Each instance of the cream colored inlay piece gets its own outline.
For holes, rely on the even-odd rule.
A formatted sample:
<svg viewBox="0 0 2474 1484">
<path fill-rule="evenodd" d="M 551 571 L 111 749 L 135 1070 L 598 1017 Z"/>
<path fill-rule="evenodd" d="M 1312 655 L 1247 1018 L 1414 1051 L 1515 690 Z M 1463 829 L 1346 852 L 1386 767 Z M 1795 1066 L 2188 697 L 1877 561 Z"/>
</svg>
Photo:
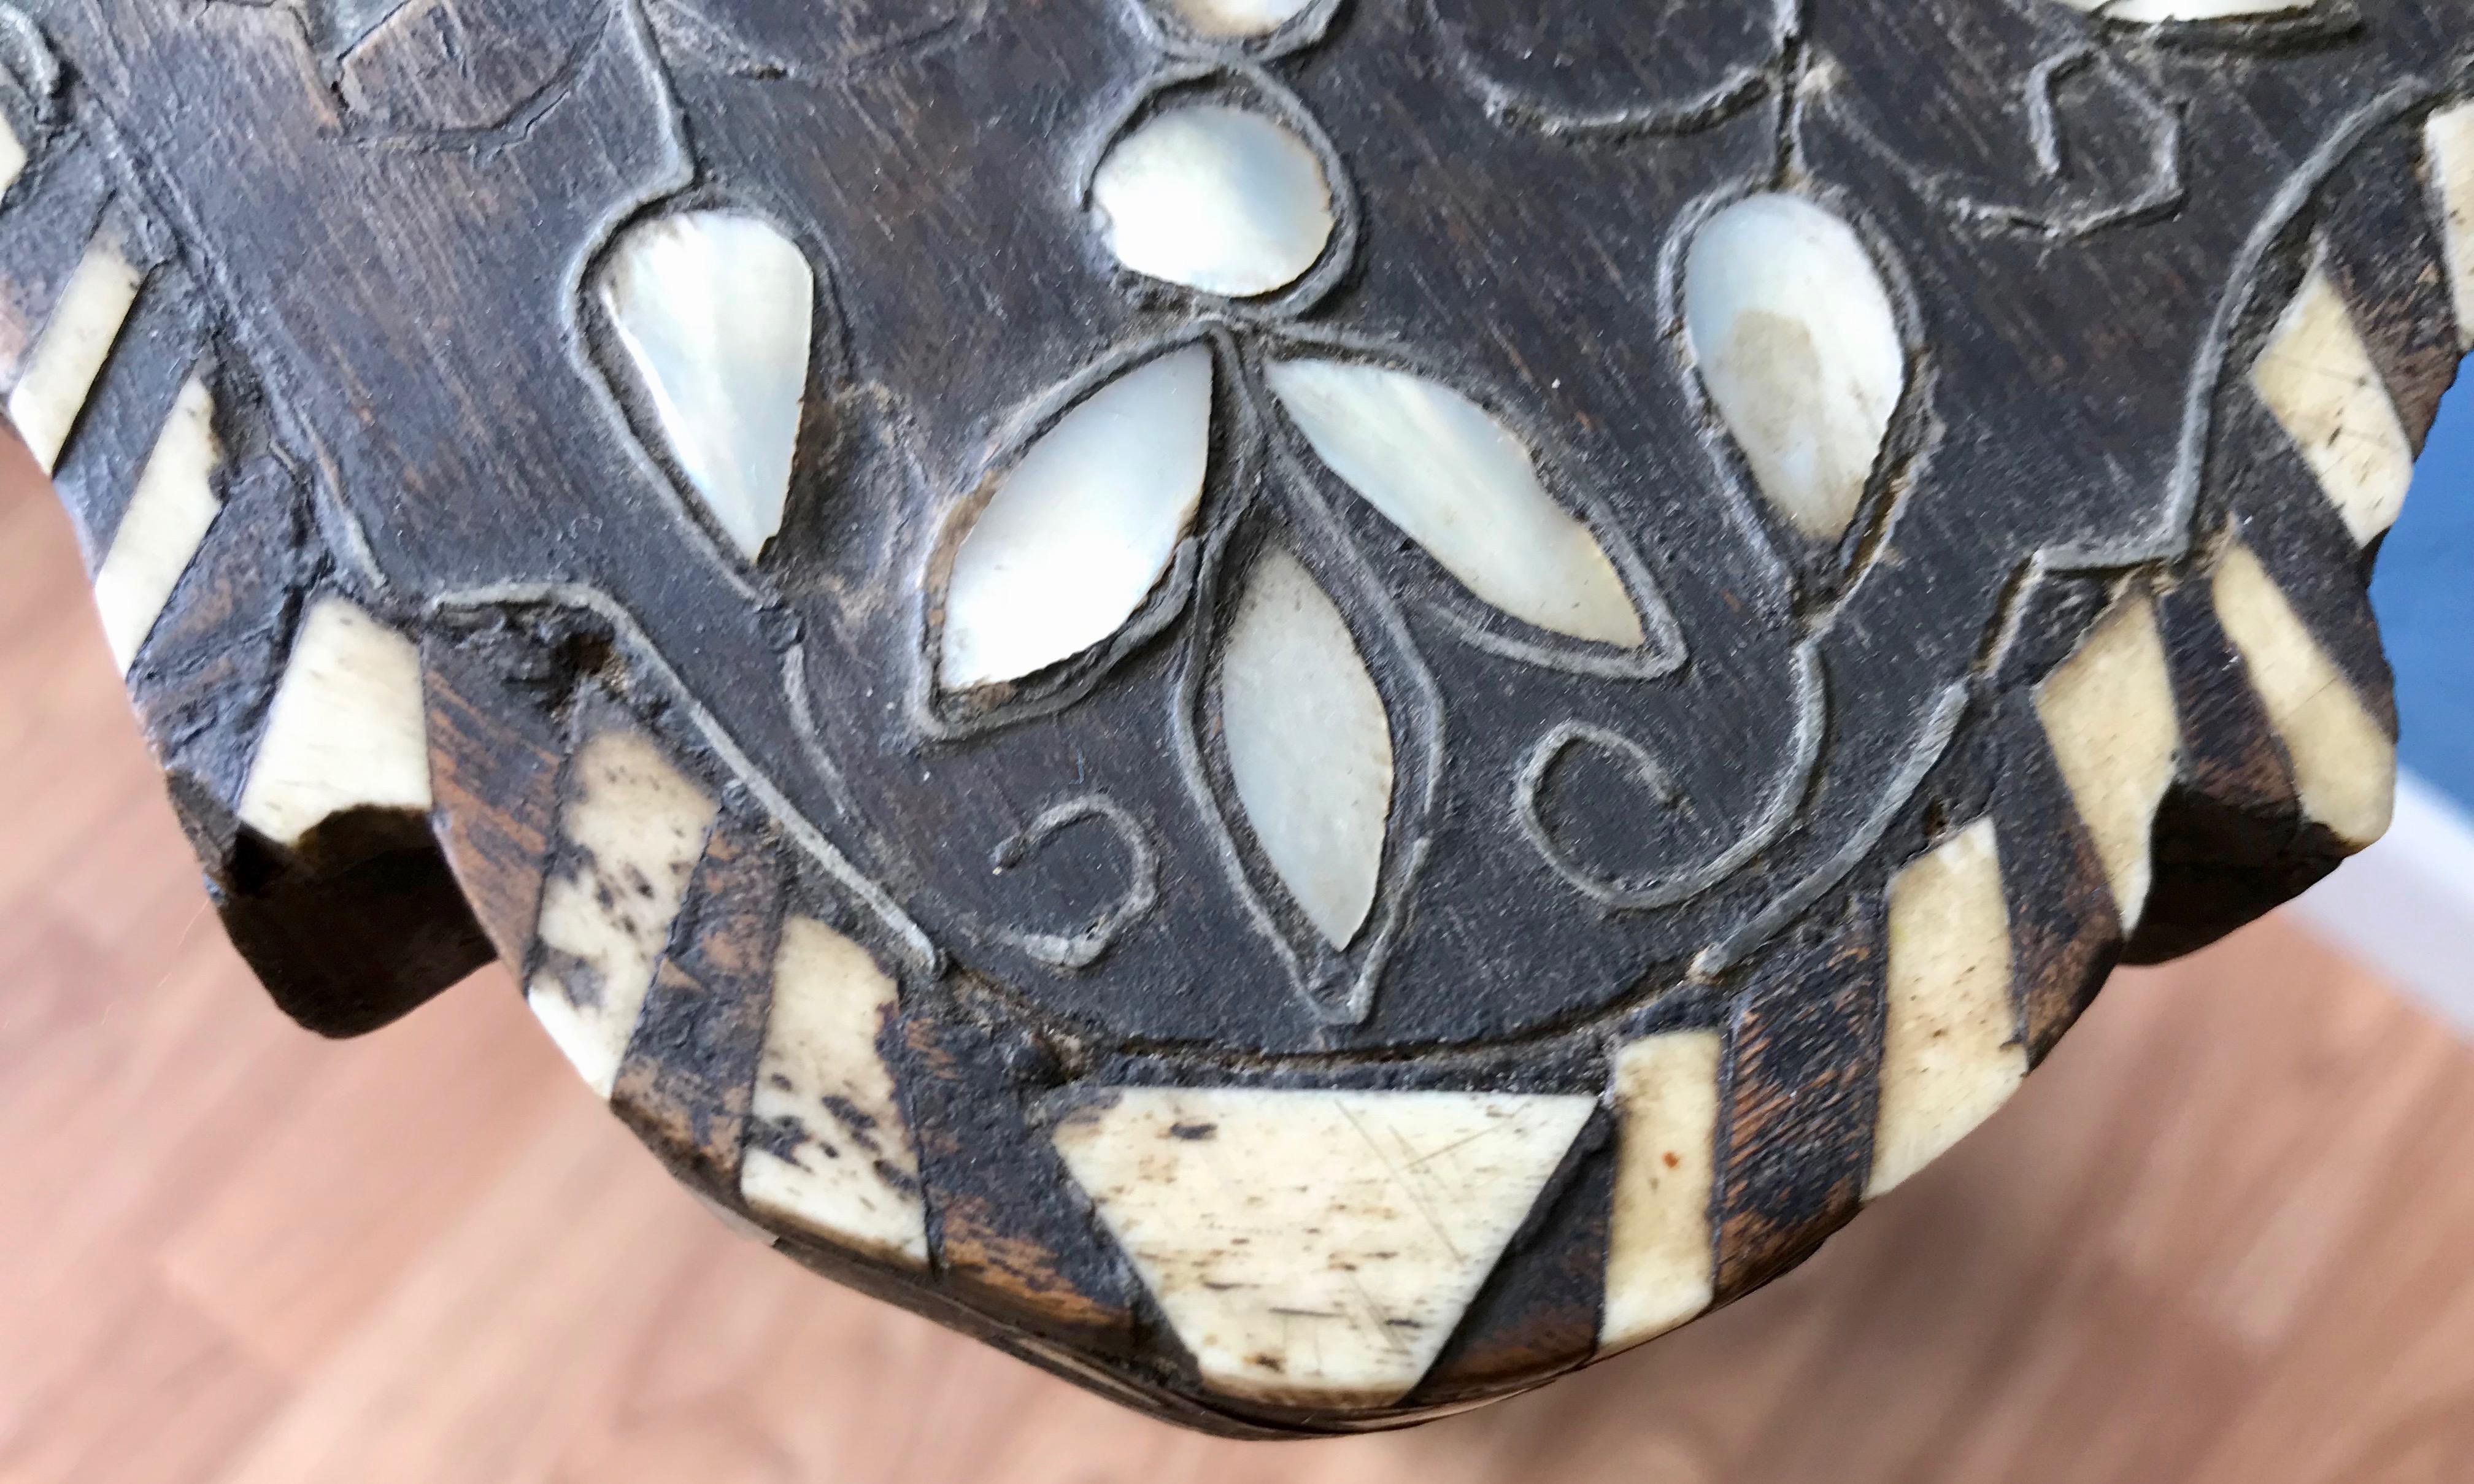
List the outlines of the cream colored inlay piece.
<svg viewBox="0 0 2474 1484">
<path fill-rule="evenodd" d="M 2035 704 L 2061 772 L 2106 873 L 2125 936 L 2141 918 L 2152 875 L 2153 820 L 2179 764 L 2180 729 L 2168 665 L 2151 600 L 2141 593 L 2117 607 L 2039 688 Z"/>
<path fill-rule="evenodd" d="M 419 650 L 411 642 L 343 598 L 319 598 L 303 621 L 273 700 L 236 811 L 239 821 L 280 846 L 294 847 L 322 821 L 345 811 L 367 809 L 425 813 L 432 803 Z"/>
<path fill-rule="evenodd" d="M 2024 1081 L 2028 1065 L 2012 991 L 2012 946 L 1995 823 L 1988 816 L 1900 871 L 1891 883 L 1888 912 L 1887 1017 L 1868 1200 L 1883 1194 L 1933 1160 L 2000 1107 Z"/>
<path fill-rule="evenodd" d="M 221 507 L 210 481 L 222 454 L 212 427 L 213 402 L 204 381 L 194 377 L 179 392 L 94 579 L 94 596 L 109 643 L 125 676 Z"/>
<path fill-rule="evenodd" d="M 557 822 L 573 863 L 545 885 L 539 917 L 537 967 L 526 985 L 527 1002 L 557 1046 L 598 1095 L 607 1098 L 718 808 L 705 791 L 677 768 L 649 737 L 615 728 L 593 736 L 571 761 L 570 790 Z"/>
<path fill-rule="evenodd" d="M 755 1131 L 744 1156 L 740 1192 L 753 1211 L 869 1255 L 917 1268 L 927 1265 L 925 1216 L 915 1150 L 877 1040 L 897 1010 L 897 985 L 862 946 L 816 920 L 794 915 L 786 922 L 776 961 L 766 1035 L 750 1109 Z"/>
<path fill-rule="evenodd" d="M 2396 768 L 2394 742 L 2292 609 L 2284 592 L 2248 547 L 2237 544 L 2221 559 L 2211 585 L 2219 622 L 2243 659 L 2252 684 L 2285 745 L 2302 811 L 2354 847 L 2367 846 L 2386 833 L 2393 811 Z"/>
<path fill-rule="evenodd" d="M 129 261 L 117 240 L 108 231 L 96 236 L 72 274 L 23 367 L 7 403 L 9 419 L 46 474 L 55 468 L 96 380 L 132 310 L 143 280 L 142 272 Z"/>
<path fill-rule="evenodd" d="M 1068 1167 L 1193 1355 L 1206 1386 L 1232 1397 L 1305 1405 L 1381 1405 L 1397 1400 L 1424 1375 L 1594 1107 L 1589 1097 L 1475 1093 L 1128 1087 L 1108 1090 L 1059 1119 L 1053 1137 Z"/>
<path fill-rule="evenodd" d="M 2428 170 L 2438 200 L 2445 259 L 2462 347 L 2474 351 L 2474 102 L 2437 111 L 2426 122 L 2425 140 Z"/>
<path fill-rule="evenodd" d="M 1197 36 L 1218 38 L 1243 38 L 1269 35 L 1308 9 L 1313 0 L 1161 0 L 1164 9 L 1180 19 Z"/>
<path fill-rule="evenodd" d="M 29 159 L 29 154 L 19 134 L 4 116 L 0 116 L 0 198 L 5 198 L 6 194 L 22 174 Z"/>
<path fill-rule="evenodd" d="M 1599 1347 L 1602 1353 L 1637 1345 L 1663 1333 L 1705 1310 L 1714 1298 L 1714 1250 L 1710 1207 L 1715 1180 L 1714 1135 L 1722 1036 L 1714 1031 L 1692 1031 L 1650 1035 L 1624 1044 L 1613 1058 L 1613 1092 L 1619 1131 Z"/>
<path fill-rule="evenodd" d="M 2358 542 L 2366 542 L 2391 525 L 2400 511 L 2412 478 L 2413 451 L 2388 390 L 2341 296 L 2321 267 L 2313 267 L 2251 369 L 2250 383 L 2301 453 L 2320 486 Z"/>
<path fill-rule="evenodd" d="M 1304 275 L 1321 256 L 1337 225 L 1331 190 L 1315 151 L 1288 125 L 1252 109 L 1217 102 L 1168 107 L 1110 145 L 1091 182 L 1091 202 L 1107 247 L 1124 265 L 1140 274 L 1219 295 L 1243 298 L 1278 290 Z"/>
</svg>

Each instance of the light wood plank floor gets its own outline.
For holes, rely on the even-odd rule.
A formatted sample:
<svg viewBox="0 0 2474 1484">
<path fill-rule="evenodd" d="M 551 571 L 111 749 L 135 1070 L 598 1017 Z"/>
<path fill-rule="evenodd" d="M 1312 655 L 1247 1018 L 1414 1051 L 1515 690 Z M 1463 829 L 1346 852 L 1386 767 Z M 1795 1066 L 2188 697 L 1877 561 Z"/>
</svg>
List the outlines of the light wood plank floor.
<svg viewBox="0 0 2474 1484">
<path fill-rule="evenodd" d="M 822 1480 L 1062 1484 L 1158 1481 L 1620 1480 L 1630 1484 L 1990 1481 L 2461 1484 L 2474 1477 L 2474 1053 L 2370 979 L 2273 922 L 2175 969 L 2123 976 L 2028 1091 L 1961 1152 L 1879 1206 L 1795 1277 L 1677 1337 L 1532 1397 L 1404 1434 L 1313 1445 L 1228 1445 L 1144 1422 L 910 1317 L 842 1293 L 726 1234 L 665 1179 L 563 1068 L 495 969 L 376 1038 L 333 1046 L 294 1032 L 258 995 L 217 932 L 116 688 L 63 523 L 45 497 L 12 484 L 0 501 L 0 1484 Z"/>
</svg>

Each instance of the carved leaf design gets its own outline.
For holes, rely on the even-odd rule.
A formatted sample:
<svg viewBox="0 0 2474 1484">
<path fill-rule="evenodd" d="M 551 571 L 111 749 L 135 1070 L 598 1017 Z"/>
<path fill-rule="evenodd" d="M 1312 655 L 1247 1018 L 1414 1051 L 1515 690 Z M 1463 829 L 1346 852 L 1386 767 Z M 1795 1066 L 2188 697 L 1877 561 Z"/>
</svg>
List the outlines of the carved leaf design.
<svg viewBox="0 0 2474 1484">
<path fill-rule="evenodd" d="M 1577 638 L 1633 648 L 1645 641 L 1640 617 L 1617 572 L 1590 528 L 1552 499 L 1540 483 L 1529 449 L 1504 426 L 1458 391 L 1407 372 L 1335 359 L 1294 359 L 1272 364 L 1266 377 L 1277 400 L 1329 469 L 1483 600 L 1535 626 Z"/>
<path fill-rule="evenodd" d="M 1551 132 L 1670 130 L 1693 127 L 1758 94 L 1794 24 L 1797 6 L 1778 0 L 1739 0 L 1718 7 L 1688 0 L 1639 0 L 1636 4 L 1609 5 L 1593 0 L 1432 0 L 1439 35 L 1465 79 L 1500 114 Z"/>
<path fill-rule="evenodd" d="M 1106 641 L 1133 618 L 1169 570 L 1200 508 L 1208 455 L 1213 376 L 1211 349 L 1197 343 L 1154 357 L 1114 377 L 1066 412 L 1003 474 L 956 549 L 944 600 L 938 676 L 943 688 L 958 690 L 1022 678 Z"/>
</svg>

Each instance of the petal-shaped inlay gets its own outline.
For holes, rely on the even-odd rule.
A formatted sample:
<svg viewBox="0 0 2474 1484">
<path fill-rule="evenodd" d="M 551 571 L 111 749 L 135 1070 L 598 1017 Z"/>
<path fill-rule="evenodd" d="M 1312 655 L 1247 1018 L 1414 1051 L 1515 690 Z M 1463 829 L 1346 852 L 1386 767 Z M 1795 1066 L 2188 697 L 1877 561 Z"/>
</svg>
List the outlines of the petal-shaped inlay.
<svg viewBox="0 0 2474 1484">
<path fill-rule="evenodd" d="M 1686 259 L 1684 297 L 1687 335 L 1704 382 L 1767 500 L 1798 530 L 1816 540 L 1833 541 L 1843 534 L 1858 506 L 1905 382 L 1905 354 L 1894 311 L 1880 271 L 1854 231 L 1841 219 L 1806 199 L 1761 193 L 1724 207 L 1696 232 Z"/>
<path fill-rule="evenodd" d="M 2312 9 L 2316 0 L 2059 0 L 2070 8 L 2116 21 L 2140 24 L 2256 18 L 2296 13 Z"/>
<path fill-rule="evenodd" d="M 1309 571 L 1290 552 L 1274 546 L 1256 562 L 1228 634 L 1220 675 L 1224 735 L 1235 789 L 1256 839 L 1309 920 L 1336 947 L 1346 947 L 1364 922 L 1377 889 L 1393 790 L 1393 743 L 1387 713 L 1342 615 Z"/>
<path fill-rule="evenodd" d="M 599 290 L 617 333 L 646 386 L 662 434 L 694 491 L 741 555 L 754 558 L 781 525 L 800 424 L 808 373 L 814 291 L 813 273 L 797 246 L 768 223 L 741 212 L 699 209 L 649 220 L 627 230 L 614 249 Z"/>
<path fill-rule="evenodd" d="M 1152 0 L 1156 7 L 1198 36 L 1219 39 L 1236 39 L 1269 35 L 1308 9 L 1313 0 Z"/>
<path fill-rule="evenodd" d="M 1092 181 L 1091 195 L 1110 252 L 1134 272 L 1210 293 L 1237 298 L 1268 293 L 1292 283 L 1316 263 L 1337 224 L 1331 189 L 1313 149 L 1289 127 L 1252 109 L 1215 103 L 1175 106 L 1139 125 L 1110 147 Z"/>
<path fill-rule="evenodd" d="M 1273 391 L 1322 461 L 1368 502 L 1416 541 L 1478 597 L 1536 626 L 1586 640 L 1637 647 L 1645 638 L 1635 605 L 1595 535 L 1543 491 L 1527 446 L 1468 398 L 1437 382 L 1397 370 L 1336 360 L 1301 359 L 1274 363 L 1267 374 Z"/>
<path fill-rule="evenodd" d="M 956 551 L 944 606 L 939 676 L 944 688 L 958 689 L 1019 678 L 1103 642 L 1136 612 L 1169 568 L 1200 504 L 1207 459 L 1213 375 L 1211 351 L 1199 343 L 1151 359 L 1090 395 L 1037 439 L 997 487 Z"/>
</svg>

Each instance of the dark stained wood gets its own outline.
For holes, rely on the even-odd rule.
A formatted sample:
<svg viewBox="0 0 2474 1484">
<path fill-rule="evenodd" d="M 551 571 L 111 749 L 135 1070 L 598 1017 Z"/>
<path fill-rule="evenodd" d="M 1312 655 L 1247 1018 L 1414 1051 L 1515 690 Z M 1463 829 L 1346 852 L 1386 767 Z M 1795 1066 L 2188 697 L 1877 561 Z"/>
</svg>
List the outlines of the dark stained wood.
<svg viewBox="0 0 2474 1484">
<path fill-rule="evenodd" d="M 440 851 L 501 961 L 520 969 L 529 964 L 567 741 L 537 689 L 514 679 L 471 648 L 465 635 L 433 635 L 423 645 L 434 814 Z"/>
</svg>

